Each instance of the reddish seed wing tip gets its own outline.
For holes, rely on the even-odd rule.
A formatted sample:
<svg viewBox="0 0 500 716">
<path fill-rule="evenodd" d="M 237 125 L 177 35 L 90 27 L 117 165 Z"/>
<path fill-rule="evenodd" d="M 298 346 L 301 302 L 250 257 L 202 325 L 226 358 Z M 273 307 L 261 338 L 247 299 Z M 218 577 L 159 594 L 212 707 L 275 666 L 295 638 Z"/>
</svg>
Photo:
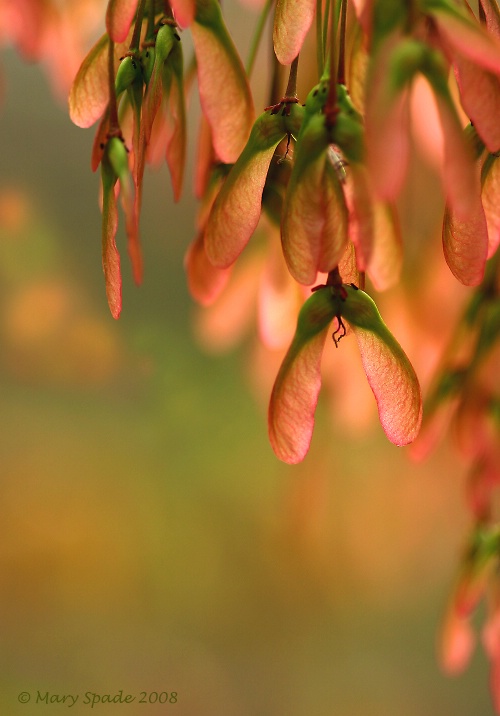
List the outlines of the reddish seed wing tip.
<svg viewBox="0 0 500 716">
<path fill-rule="evenodd" d="M 273 34 L 273 41 L 277 59 L 281 64 L 289 65 L 298 55 L 314 18 L 316 4 L 314 0 L 278 0 L 275 15 Z"/>
<path fill-rule="evenodd" d="M 469 286 L 479 285 L 483 279 L 488 252 L 488 232 L 485 214 L 478 194 L 474 207 L 466 220 L 460 220 L 450 209 L 446 210 L 443 224 L 442 237 L 444 256 L 449 267 L 454 276 L 463 284 Z"/>
<path fill-rule="evenodd" d="M 195 0 L 171 0 L 171 4 L 174 15 L 181 27 L 186 28 L 190 26 L 195 16 Z"/>
<path fill-rule="evenodd" d="M 106 16 L 106 28 L 111 39 L 115 42 L 123 42 L 126 38 L 130 29 L 139 0 L 109 0 Z"/>
<path fill-rule="evenodd" d="M 120 317 L 122 306 L 112 306 L 110 303 L 110 309 L 112 316 L 117 321 Z"/>
<path fill-rule="evenodd" d="M 351 324 L 357 339 L 366 376 L 376 400 L 381 424 L 388 439 L 397 446 L 407 445 L 415 440 L 420 429 L 422 417 L 422 400 L 419 382 L 410 362 L 402 349 L 382 322 L 371 331 Z"/>
</svg>

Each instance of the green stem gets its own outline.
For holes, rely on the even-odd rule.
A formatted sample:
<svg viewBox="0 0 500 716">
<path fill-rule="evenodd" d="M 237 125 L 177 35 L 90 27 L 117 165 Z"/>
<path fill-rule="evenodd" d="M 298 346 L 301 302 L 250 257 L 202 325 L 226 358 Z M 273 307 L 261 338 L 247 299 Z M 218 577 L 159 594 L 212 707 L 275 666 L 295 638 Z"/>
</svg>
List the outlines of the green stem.
<svg viewBox="0 0 500 716">
<path fill-rule="evenodd" d="M 252 73 L 257 53 L 262 37 L 263 33 L 271 8 L 274 4 L 274 0 L 266 0 L 266 2 L 259 17 L 251 45 L 246 65 L 246 72 L 248 77 L 250 77 Z"/>
<path fill-rule="evenodd" d="M 325 68 L 325 62 L 327 54 L 328 36 L 329 21 L 331 0 L 326 0 L 325 5 L 325 10 L 324 15 L 322 39 L 322 49 L 323 63 L 322 67 L 320 71 L 322 73 Z"/>
<path fill-rule="evenodd" d="M 337 77 L 338 84 L 346 85 L 345 70 L 345 55 L 346 33 L 347 0 L 341 0 L 342 4 L 341 6 L 340 25 L 339 50 Z"/>
<path fill-rule="evenodd" d="M 317 63 L 318 77 L 322 77 L 321 76 L 323 70 L 324 62 L 324 50 L 323 39 L 322 16 L 322 0 L 316 0 L 316 47 Z"/>
</svg>

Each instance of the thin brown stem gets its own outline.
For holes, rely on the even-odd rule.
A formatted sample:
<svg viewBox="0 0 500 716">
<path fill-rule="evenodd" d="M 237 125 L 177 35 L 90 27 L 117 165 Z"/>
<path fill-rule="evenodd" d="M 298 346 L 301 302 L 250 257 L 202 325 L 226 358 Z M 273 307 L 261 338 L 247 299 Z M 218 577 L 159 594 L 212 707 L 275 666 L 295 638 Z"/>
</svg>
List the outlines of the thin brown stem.
<svg viewBox="0 0 500 716">
<path fill-rule="evenodd" d="M 486 25 L 486 16 L 481 0 L 479 0 L 478 7 L 479 20 L 482 25 Z"/>
<path fill-rule="evenodd" d="M 299 59 L 299 54 L 292 62 L 290 68 L 290 72 L 287 87 L 285 93 L 285 97 L 296 97 L 297 93 L 297 75 Z"/>
<path fill-rule="evenodd" d="M 410 0 L 408 4 L 407 10 L 406 31 L 407 34 L 411 34 L 413 29 L 418 22 L 418 18 L 420 14 L 420 10 L 417 6 L 414 0 Z"/>
<path fill-rule="evenodd" d="M 164 0 L 164 14 L 167 19 L 169 19 L 173 20 L 174 18 L 172 9 L 169 0 Z"/>
<path fill-rule="evenodd" d="M 338 288 L 342 286 L 342 278 L 339 271 L 338 266 L 337 266 L 328 273 L 326 284 L 327 286 L 331 286 L 335 288 Z"/>
<path fill-rule="evenodd" d="M 140 40 L 142 28 L 142 23 L 146 1 L 147 0 L 139 0 L 133 34 L 132 37 L 129 49 L 129 53 L 135 53 L 139 51 Z"/>
<path fill-rule="evenodd" d="M 280 101 L 276 104 L 266 107 L 265 111 L 270 110 L 272 115 L 281 112 L 283 116 L 289 116 L 292 105 L 299 102 L 296 91 L 297 83 L 297 71 L 299 58 L 298 54 L 291 64 L 289 78 L 285 94 Z"/>
<path fill-rule="evenodd" d="M 271 50 L 272 72 L 271 81 L 269 93 L 269 104 L 272 105 L 275 103 L 277 98 L 281 97 L 282 79 L 282 66 L 277 59 L 274 50 L 271 46 Z"/>
<path fill-rule="evenodd" d="M 154 40 L 155 32 L 155 21 L 156 11 L 155 4 L 154 0 L 149 0 L 147 29 L 146 31 L 145 42 L 151 42 Z"/>
<path fill-rule="evenodd" d="M 109 97 L 109 136 L 121 136 L 120 125 L 119 126 L 117 103 L 115 85 L 114 42 L 109 37 L 108 52 L 108 75 Z"/>
</svg>

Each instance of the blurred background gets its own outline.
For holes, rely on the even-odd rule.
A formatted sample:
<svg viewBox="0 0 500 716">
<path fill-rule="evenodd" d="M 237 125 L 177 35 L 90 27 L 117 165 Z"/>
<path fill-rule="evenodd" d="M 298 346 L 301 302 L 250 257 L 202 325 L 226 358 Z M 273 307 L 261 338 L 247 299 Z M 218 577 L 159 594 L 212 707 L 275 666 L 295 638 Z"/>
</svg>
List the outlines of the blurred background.
<svg viewBox="0 0 500 716">
<path fill-rule="evenodd" d="M 84 693 L 135 695 L 135 703 L 95 706 L 103 713 L 256 716 L 427 716 L 493 714 L 487 687 L 488 668 L 479 648 L 468 671 L 454 680 L 441 674 L 436 659 L 437 635 L 469 521 L 463 498 L 464 468 L 445 444 L 423 464 L 412 464 L 405 450 L 389 445 L 376 421 L 354 432 L 342 418 L 357 407 L 337 402 L 333 413 L 322 396 L 312 450 L 302 465 L 290 467 L 277 462 L 267 441 L 266 395 L 249 376 L 255 356 L 252 332 L 228 353 L 208 352 L 196 337 L 197 312 L 186 290 L 182 256 L 193 236 L 192 171 L 188 175 L 183 199 L 175 206 L 166 170 L 147 173 L 142 221 L 146 281 L 139 290 L 132 283 L 121 232 L 118 238 L 124 266 L 124 310 L 117 323 L 107 309 L 101 265 L 98 178 L 89 169 L 93 133 L 72 126 L 63 103 L 56 103 L 41 67 L 23 63 L 11 49 L 2 53 L 0 200 L 0 555 L 1 641 L 0 696 L 3 714 L 59 713 L 67 705 L 36 703 L 36 693 L 81 695 L 73 713 L 85 713 Z M 141 693 L 177 692 L 176 704 L 137 704 Z M 192 166 L 198 110 L 194 100 L 190 109 Z M 21 691 L 32 695 L 29 704 L 18 703 Z"/>
</svg>

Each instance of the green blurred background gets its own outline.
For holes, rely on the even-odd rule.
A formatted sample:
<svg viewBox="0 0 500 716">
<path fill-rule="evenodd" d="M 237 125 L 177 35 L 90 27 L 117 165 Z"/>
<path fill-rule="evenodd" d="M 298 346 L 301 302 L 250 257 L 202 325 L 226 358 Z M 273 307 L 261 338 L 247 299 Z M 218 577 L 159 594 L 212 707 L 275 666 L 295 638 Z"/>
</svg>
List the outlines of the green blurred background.
<svg viewBox="0 0 500 716">
<path fill-rule="evenodd" d="M 377 424 L 354 440 L 343 428 L 341 415 L 332 423 L 321 405 L 312 451 L 301 466 L 280 465 L 267 442 L 264 395 L 259 401 L 249 383 L 250 338 L 229 355 L 206 355 L 192 337 L 193 304 L 188 296 L 182 267 L 184 251 L 193 234 L 194 201 L 190 197 L 190 172 L 183 201 L 174 206 L 166 170 L 147 174 L 142 226 L 146 279 L 140 290 L 133 286 L 120 234 L 124 271 L 124 310 L 118 323 L 111 319 L 106 305 L 100 255 L 100 216 L 97 203 L 98 178 L 88 169 L 93 132 L 76 129 L 52 97 L 44 74 L 9 51 L 2 55 L 3 99 L 0 115 L 0 386 L 1 712 L 15 716 L 63 712 L 67 705 L 35 703 L 37 693 L 81 695 L 72 713 L 88 714 L 84 693 L 135 695 L 135 703 L 95 706 L 95 713 L 200 716 L 467 716 L 493 713 L 487 689 L 488 668 L 479 649 L 465 675 L 453 680 L 441 674 L 436 662 L 436 637 L 468 521 L 463 498 L 464 471 L 446 446 L 418 467 L 385 440 Z M 137 704 L 141 692 L 177 692 L 177 704 Z M 191 159 L 197 108 L 191 108 Z M 20 691 L 32 694 L 28 705 L 17 702 Z"/>
</svg>

